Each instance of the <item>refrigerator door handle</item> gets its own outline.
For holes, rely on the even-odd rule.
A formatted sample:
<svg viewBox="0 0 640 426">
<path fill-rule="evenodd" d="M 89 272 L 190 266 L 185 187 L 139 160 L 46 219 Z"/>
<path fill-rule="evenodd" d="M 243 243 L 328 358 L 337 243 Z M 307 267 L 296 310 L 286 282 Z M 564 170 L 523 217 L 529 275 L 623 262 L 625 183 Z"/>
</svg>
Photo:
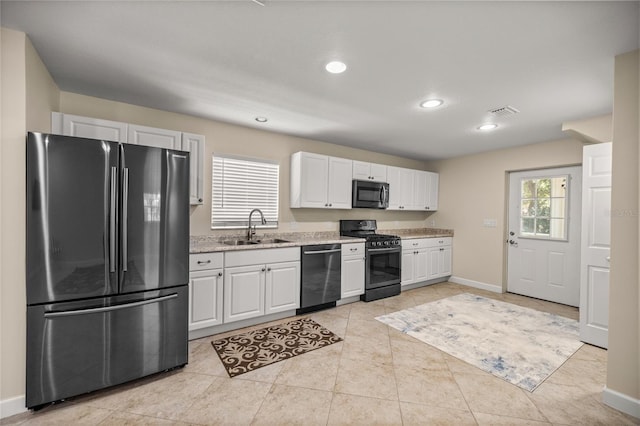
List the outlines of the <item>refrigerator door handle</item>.
<svg viewBox="0 0 640 426">
<path fill-rule="evenodd" d="M 116 199 L 117 189 L 117 167 L 111 167 L 110 185 L 110 211 L 109 252 L 109 264 L 110 272 L 115 272 L 116 264 L 116 215 L 117 203 Z"/>
<path fill-rule="evenodd" d="M 125 272 L 127 271 L 128 258 L 128 201 L 129 169 L 124 167 L 123 172 L 122 207 L 122 271 Z"/>
<path fill-rule="evenodd" d="M 68 311 L 52 312 L 46 312 L 44 315 L 45 318 L 53 318 L 69 316 L 82 315 L 107 312 L 119 310 L 154 303 L 158 303 L 179 297 L 177 293 L 173 293 L 173 294 L 146 300 L 136 302 L 104 307 L 84 309 Z"/>
</svg>

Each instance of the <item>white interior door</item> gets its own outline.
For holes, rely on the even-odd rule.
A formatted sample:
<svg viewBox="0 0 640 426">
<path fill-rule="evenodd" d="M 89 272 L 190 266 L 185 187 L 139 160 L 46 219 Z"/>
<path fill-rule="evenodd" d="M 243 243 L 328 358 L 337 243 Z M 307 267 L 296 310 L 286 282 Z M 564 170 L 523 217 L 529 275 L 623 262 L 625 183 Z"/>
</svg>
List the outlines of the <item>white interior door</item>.
<svg viewBox="0 0 640 426">
<path fill-rule="evenodd" d="M 609 294 L 610 227 L 612 143 L 602 143 L 583 147 L 583 178 L 581 268 L 580 291 L 580 339 L 587 343 L 606 348 L 608 340 Z"/>
<path fill-rule="evenodd" d="M 574 306 L 579 305 L 580 283 L 581 178 L 581 167 L 572 167 L 516 172 L 510 173 L 508 248 L 508 269 L 507 276 L 509 292 Z"/>
</svg>

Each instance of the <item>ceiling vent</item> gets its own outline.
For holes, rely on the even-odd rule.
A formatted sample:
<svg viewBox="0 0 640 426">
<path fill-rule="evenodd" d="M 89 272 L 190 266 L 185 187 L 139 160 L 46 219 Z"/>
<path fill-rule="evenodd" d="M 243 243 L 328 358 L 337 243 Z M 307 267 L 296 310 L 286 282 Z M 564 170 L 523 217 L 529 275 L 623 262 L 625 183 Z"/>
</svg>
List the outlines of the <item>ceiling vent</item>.
<svg viewBox="0 0 640 426">
<path fill-rule="evenodd" d="M 520 112 L 519 110 L 511 106 L 506 106 L 490 110 L 489 109 L 489 113 L 490 113 L 497 117 L 501 117 L 514 115 Z"/>
</svg>

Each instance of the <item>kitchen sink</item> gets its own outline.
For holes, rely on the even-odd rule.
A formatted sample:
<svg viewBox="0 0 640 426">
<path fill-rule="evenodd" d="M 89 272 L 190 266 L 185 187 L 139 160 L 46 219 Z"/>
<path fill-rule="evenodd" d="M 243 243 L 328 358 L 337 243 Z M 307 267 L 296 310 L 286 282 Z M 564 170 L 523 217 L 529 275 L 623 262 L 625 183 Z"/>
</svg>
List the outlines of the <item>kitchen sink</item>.
<svg viewBox="0 0 640 426">
<path fill-rule="evenodd" d="M 226 240 L 222 242 L 227 245 L 253 245 L 258 244 L 258 241 L 256 240 L 251 241 L 247 240 Z"/>
<path fill-rule="evenodd" d="M 223 241 L 223 244 L 236 246 L 243 245 L 269 244 L 287 243 L 291 241 L 282 239 L 275 238 L 271 239 L 264 239 L 248 240 L 244 239 L 232 240 L 227 240 Z"/>
<path fill-rule="evenodd" d="M 257 242 L 261 244 L 270 244 L 287 243 L 291 241 L 282 239 L 275 238 L 271 239 L 264 239 L 254 240 Z"/>
</svg>

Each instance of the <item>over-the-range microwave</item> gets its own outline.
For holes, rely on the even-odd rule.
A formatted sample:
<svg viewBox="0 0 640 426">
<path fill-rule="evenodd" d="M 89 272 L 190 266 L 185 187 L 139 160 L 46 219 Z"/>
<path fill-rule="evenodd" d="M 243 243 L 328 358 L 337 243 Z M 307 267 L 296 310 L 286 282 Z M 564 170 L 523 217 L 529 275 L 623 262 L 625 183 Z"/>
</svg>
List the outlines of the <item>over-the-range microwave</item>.
<svg viewBox="0 0 640 426">
<path fill-rule="evenodd" d="M 382 182 L 365 181 L 359 180 L 352 180 L 352 208 L 363 208 L 386 209 L 389 204 L 389 184 Z"/>
</svg>

